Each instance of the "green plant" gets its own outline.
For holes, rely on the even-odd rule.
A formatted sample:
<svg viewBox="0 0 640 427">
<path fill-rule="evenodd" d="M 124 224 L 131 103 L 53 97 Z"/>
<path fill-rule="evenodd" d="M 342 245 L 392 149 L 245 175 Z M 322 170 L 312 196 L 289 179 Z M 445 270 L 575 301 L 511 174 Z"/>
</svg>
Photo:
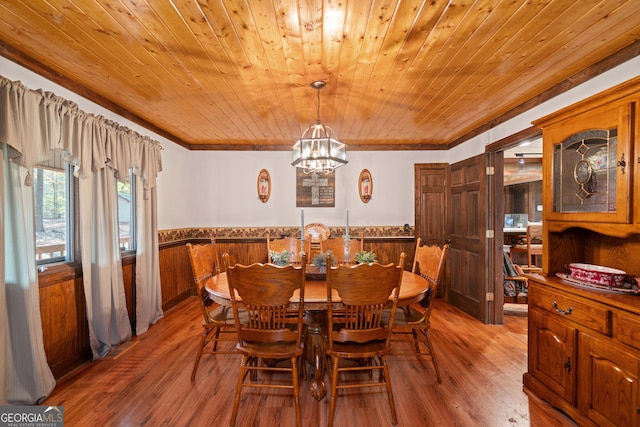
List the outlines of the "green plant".
<svg viewBox="0 0 640 427">
<path fill-rule="evenodd" d="M 372 251 L 358 251 L 356 254 L 356 262 L 365 264 L 368 263 L 376 262 L 376 254 Z"/>
<path fill-rule="evenodd" d="M 277 265 L 279 266 L 283 266 L 288 264 L 291 257 L 292 253 L 286 250 L 281 251 L 283 252 L 278 252 L 271 250 L 269 252 L 271 260 L 272 263 Z"/>
<path fill-rule="evenodd" d="M 322 252 L 313 256 L 313 265 L 319 268 L 324 267 L 326 267 L 326 257 L 329 255 L 332 267 L 335 263 L 335 258 L 332 251 L 330 250 L 329 250 L 325 253 Z"/>
</svg>

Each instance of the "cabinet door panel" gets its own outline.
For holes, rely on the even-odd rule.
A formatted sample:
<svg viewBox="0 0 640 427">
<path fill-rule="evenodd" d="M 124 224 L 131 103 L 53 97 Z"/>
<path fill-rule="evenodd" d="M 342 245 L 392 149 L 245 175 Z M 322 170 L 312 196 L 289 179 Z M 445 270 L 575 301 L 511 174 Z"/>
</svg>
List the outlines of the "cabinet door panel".
<svg viewBox="0 0 640 427">
<path fill-rule="evenodd" d="M 631 104 L 623 104 L 594 110 L 571 118 L 544 129 L 545 152 L 552 155 L 545 157 L 545 173 L 552 181 L 549 187 L 552 192 L 546 200 L 548 206 L 553 208 L 545 214 L 547 219 L 621 223 L 627 223 L 631 221 L 628 192 L 631 168 L 619 166 L 619 161 L 629 161 L 631 136 Z"/>
<path fill-rule="evenodd" d="M 576 372 L 576 346 L 577 330 L 570 326 L 534 309 L 530 309 L 529 316 L 529 373 L 570 404 L 575 405 L 575 397 L 574 388 Z"/>
<path fill-rule="evenodd" d="M 604 340 L 582 333 L 580 339 L 580 375 L 581 381 L 578 399 L 578 404 L 581 411 L 600 426 L 640 426 L 640 415 L 638 411 L 640 407 L 640 402 L 638 398 L 638 381 L 640 371 L 638 357 L 620 346 L 611 345 L 610 340 Z"/>
</svg>

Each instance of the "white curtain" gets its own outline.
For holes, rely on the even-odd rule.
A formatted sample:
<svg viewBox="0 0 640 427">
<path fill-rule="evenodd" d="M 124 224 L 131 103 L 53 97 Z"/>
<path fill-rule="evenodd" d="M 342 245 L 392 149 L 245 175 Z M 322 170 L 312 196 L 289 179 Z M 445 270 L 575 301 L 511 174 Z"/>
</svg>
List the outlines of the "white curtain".
<svg viewBox="0 0 640 427">
<path fill-rule="evenodd" d="M 117 206 L 116 181 L 110 168 L 103 168 L 90 176 L 80 180 L 79 192 L 80 206 L 80 232 L 83 281 L 86 301 L 90 343 L 94 360 L 102 357 L 114 348 L 131 338 L 131 327 L 126 305 L 119 244 Z"/>
<path fill-rule="evenodd" d="M 0 305 L 5 305 L 7 318 L 0 336 L 5 335 L 6 354 L 0 360 L 4 360 L 4 366 L 9 365 L 13 368 L 4 372 L 3 400 L 10 404 L 29 404 L 41 401 L 52 391 L 55 385 L 55 380 L 48 365 L 44 349 L 39 294 L 35 256 L 35 244 L 33 198 L 33 187 L 23 185 L 28 172 L 27 169 L 9 161 L 7 146 L 3 144 L 3 181 L 4 207 L 3 212 L 4 224 L 3 255 L 2 296 L 4 300 L 0 300 Z"/>
<path fill-rule="evenodd" d="M 95 334 L 90 341 L 94 358 L 99 358 L 119 343 L 130 339 L 131 330 L 124 327 L 124 320 L 127 315 L 121 272 L 119 285 L 107 274 L 105 265 L 116 264 L 121 271 L 121 265 L 117 243 L 118 236 L 116 188 L 115 179 L 126 181 L 129 177 L 129 171 L 133 170 L 136 176 L 137 192 L 143 197 L 137 197 L 137 236 L 136 280 L 136 333 L 143 333 L 153 323 L 162 317 L 157 230 L 156 198 L 149 195 L 155 194 L 156 175 L 161 169 L 159 145 L 126 129 L 117 129 L 112 122 L 84 113 L 73 103 L 65 103 L 62 107 L 63 113 L 61 142 L 68 161 L 78 166 L 74 174 L 80 178 L 81 221 L 83 225 L 81 233 L 83 278 L 89 273 L 86 269 L 101 267 L 98 277 L 92 272 L 91 280 L 98 280 L 101 292 L 88 294 L 96 285 L 85 284 L 90 329 Z M 113 251 L 102 241 L 107 235 L 115 239 Z M 107 309 L 113 310 L 108 314 L 98 318 L 95 313 L 106 313 Z M 90 261 L 85 248 L 91 244 Z M 93 304 L 94 312 L 89 312 L 89 301 Z M 91 224 L 83 222 L 89 217 L 93 218 Z M 90 197 L 93 201 L 88 205 L 83 205 Z M 107 286 L 112 294 L 105 293 Z M 97 182 L 96 174 L 102 175 Z M 83 181 L 94 181 L 91 185 Z M 92 227 L 102 227 L 98 231 Z"/>
<path fill-rule="evenodd" d="M 51 150 L 64 152 L 64 159 L 75 165 L 76 175 L 80 180 L 81 220 L 80 229 L 81 253 L 91 347 L 94 357 L 100 357 L 110 349 L 131 337 L 131 329 L 126 308 L 119 250 L 115 179 L 126 180 L 132 169 L 140 179 L 142 195 L 146 194 L 139 219 L 137 236 L 142 237 L 142 249 L 138 250 L 136 263 L 142 263 L 136 270 L 142 277 L 136 280 L 136 290 L 144 296 L 137 301 L 136 313 L 144 313 L 138 330 L 144 331 L 162 316 L 158 256 L 155 190 L 157 172 L 161 171 L 160 144 L 102 117 L 85 113 L 73 103 L 48 92 L 28 90 L 20 82 L 12 82 L 0 76 L 0 142 L 8 145 L 4 154 L 3 216 L 0 222 L 5 242 L 14 244 L 15 248 L 2 248 L 1 278 L 0 317 L 7 313 L 7 321 L 0 324 L 0 351 L 0 402 L 35 403 L 48 394 L 55 384 L 44 357 L 35 256 L 35 239 L 33 233 L 33 197 L 28 170 L 11 175 L 6 172 L 17 164 L 30 168 L 47 159 Z M 23 304 L 11 287 L 15 281 L 20 286 Z M 24 228 L 16 229 L 13 221 L 24 221 Z M 30 371 L 23 370 L 27 363 L 31 365 Z M 14 314 L 22 317 L 16 321 Z"/>
<path fill-rule="evenodd" d="M 4 255 L 5 251 L 4 244 L 0 245 L 0 282 L 0 368 L 9 366 L 10 354 L 10 342 L 8 337 L 9 329 L 9 324 L 6 300 L 5 267 Z M 7 405 L 8 385 L 6 371 L 2 370 L 0 373 L 0 406 Z M 4 143 L 1 151 L 0 149 L 0 188 L 4 195 L 4 172 L 5 166 Z M 0 197 L 0 242 L 4 242 L 4 197 Z"/>
<path fill-rule="evenodd" d="M 153 285 L 160 282 L 160 274 L 158 250 L 159 245 L 157 229 L 156 188 L 144 189 L 140 178 L 136 176 L 136 188 L 140 189 L 136 193 L 137 222 L 136 235 L 136 302 L 136 335 L 143 334 L 151 324 L 155 324 L 159 319 L 163 317 L 161 288 Z"/>
</svg>

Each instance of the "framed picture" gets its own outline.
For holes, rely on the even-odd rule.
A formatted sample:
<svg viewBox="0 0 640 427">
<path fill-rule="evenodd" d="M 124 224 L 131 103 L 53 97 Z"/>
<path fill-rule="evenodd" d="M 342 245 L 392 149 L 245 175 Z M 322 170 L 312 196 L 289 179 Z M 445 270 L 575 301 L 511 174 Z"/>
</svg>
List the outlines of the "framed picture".
<svg viewBox="0 0 640 427">
<path fill-rule="evenodd" d="M 358 189 L 360 197 L 363 203 L 367 203 L 371 200 L 373 189 L 373 184 L 371 175 L 368 169 L 363 169 L 359 176 L 358 185 Z"/>
<path fill-rule="evenodd" d="M 296 168 L 296 207 L 335 207 L 335 172 L 328 174 L 305 174 L 301 168 Z"/>
<path fill-rule="evenodd" d="M 266 169 L 262 169 L 258 175 L 257 186 L 258 197 L 261 202 L 265 203 L 269 200 L 271 191 L 271 182 L 269 173 Z"/>
</svg>

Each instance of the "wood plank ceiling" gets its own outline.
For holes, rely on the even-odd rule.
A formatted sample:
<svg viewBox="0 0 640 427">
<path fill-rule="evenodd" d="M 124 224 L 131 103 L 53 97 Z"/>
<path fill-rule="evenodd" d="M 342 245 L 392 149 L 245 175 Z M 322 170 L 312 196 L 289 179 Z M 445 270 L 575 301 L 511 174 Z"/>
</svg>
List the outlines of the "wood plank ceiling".
<svg viewBox="0 0 640 427">
<path fill-rule="evenodd" d="M 0 3 L 0 54 L 49 78 L 190 149 L 223 149 L 286 150 L 317 117 L 317 92 L 309 86 L 313 80 L 323 80 L 328 84 L 320 93 L 320 117 L 351 150 L 447 148 L 551 96 L 638 54 L 640 34 L 640 1 L 636 0 L 394 0 L 8 0 Z"/>
</svg>

